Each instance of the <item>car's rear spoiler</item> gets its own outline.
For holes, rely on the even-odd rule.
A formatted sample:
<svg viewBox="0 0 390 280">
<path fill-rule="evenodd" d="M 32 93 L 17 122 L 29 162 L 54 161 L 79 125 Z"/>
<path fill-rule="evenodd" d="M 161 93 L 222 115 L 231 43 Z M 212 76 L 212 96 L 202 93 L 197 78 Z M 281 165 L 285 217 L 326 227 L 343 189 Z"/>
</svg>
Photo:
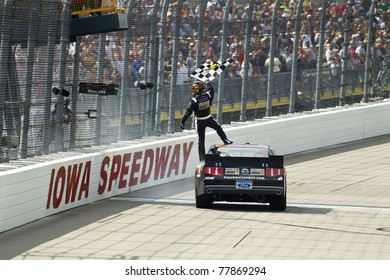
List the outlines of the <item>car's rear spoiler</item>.
<svg viewBox="0 0 390 280">
<path fill-rule="evenodd" d="M 284 168 L 284 156 L 277 155 L 271 156 L 267 158 L 253 157 L 226 157 L 218 155 L 210 154 L 205 154 L 205 166 L 223 166 L 230 165 L 228 166 L 253 167 L 259 167 L 266 168 L 264 167 L 280 168 Z"/>
</svg>

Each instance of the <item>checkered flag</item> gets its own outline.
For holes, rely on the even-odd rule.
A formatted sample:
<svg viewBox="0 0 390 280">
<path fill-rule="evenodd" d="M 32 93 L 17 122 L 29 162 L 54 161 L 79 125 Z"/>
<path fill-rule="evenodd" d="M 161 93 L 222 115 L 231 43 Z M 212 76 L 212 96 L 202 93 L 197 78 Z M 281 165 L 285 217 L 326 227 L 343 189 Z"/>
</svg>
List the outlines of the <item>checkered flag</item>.
<svg viewBox="0 0 390 280">
<path fill-rule="evenodd" d="M 191 73 L 191 77 L 192 77 L 205 83 L 207 83 L 213 80 L 227 68 L 233 61 L 231 58 L 229 58 L 222 62 L 220 61 L 214 61 L 204 63 L 201 65 Z"/>
</svg>

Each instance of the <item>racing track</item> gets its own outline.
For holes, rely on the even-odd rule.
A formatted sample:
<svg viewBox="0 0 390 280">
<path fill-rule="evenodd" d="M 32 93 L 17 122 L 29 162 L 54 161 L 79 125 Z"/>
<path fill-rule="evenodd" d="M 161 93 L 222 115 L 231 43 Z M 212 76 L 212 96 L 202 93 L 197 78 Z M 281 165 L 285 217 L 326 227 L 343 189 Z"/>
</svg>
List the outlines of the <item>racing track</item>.
<svg viewBox="0 0 390 280">
<path fill-rule="evenodd" d="M 354 259 L 390 259 L 390 135 L 298 154 L 285 156 L 288 175 L 288 203 L 286 212 L 271 212 L 267 205 L 217 204 L 212 210 L 196 209 L 194 205 L 193 182 L 192 178 L 131 193 L 64 212 L 0 234 L 0 259 Z"/>
</svg>

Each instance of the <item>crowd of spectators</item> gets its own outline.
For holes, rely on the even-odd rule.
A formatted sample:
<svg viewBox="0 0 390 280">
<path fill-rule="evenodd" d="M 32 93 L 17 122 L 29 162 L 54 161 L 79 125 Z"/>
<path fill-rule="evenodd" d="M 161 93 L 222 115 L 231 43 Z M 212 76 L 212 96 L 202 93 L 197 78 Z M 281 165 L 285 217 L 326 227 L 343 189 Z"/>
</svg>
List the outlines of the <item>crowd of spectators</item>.
<svg viewBox="0 0 390 280">
<path fill-rule="evenodd" d="M 361 69 L 366 59 L 366 44 L 368 39 L 368 18 L 371 0 L 355 0 L 351 7 L 351 12 L 347 54 L 343 54 L 344 38 L 348 8 L 347 1 L 331 0 L 326 13 L 325 38 L 323 64 L 329 68 L 329 79 L 335 84 L 339 83 L 341 62 L 344 56 L 348 57 L 347 62 L 349 71 Z M 202 61 L 217 60 L 221 57 L 221 39 L 225 1 L 212 0 L 208 1 L 205 15 L 200 15 L 199 6 L 184 2 L 181 12 L 180 34 L 178 48 L 178 76 L 176 80 L 177 84 L 190 82 L 189 75 L 196 66 L 198 21 L 199 17 L 204 17 L 204 40 L 202 48 Z M 273 1 L 256 0 L 254 5 L 253 24 L 250 41 L 249 77 L 267 75 L 268 58 L 270 50 Z M 130 69 L 131 81 L 143 79 L 145 74 L 145 54 L 148 50 L 147 27 L 160 21 L 160 7 L 156 19 L 152 17 L 153 0 L 142 0 L 135 2 L 130 30 L 131 34 Z M 312 70 L 316 68 L 320 34 L 320 20 L 323 6 L 309 0 L 304 0 L 300 32 L 296 37 L 299 41 L 298 58 L 299 70 Z M 275 50 L 274 72 L 289 72 L 292 68 L 293 45 L 295 36 L 295 11 L 298 0 L 281 0 L 277 18 L 277 34 Z M 241 77 L 244 57 L 245 28 L 248 16 L 247 12 L 248 4 L 233 4 L 229 12 L 226 57 L 231 57 L 234 61 L 227 74 L 229 78 Z M 373 36 L 373 57 L 380 63 L 385 55 L 390 53 L 390 12 L 388 0 L 379 0 L 375 8 Z M 105 67 L 104 79 L 119 81 L 122 74 L 124 33 L 120 32 L 107 35 Z M 86 36 L 82 41 L 82 57 L 86 75 L 92 80 L 96 74 L 98 46 L 98 36 Z M 174 26 L 173 21 L 176 10 L 177 2 L 175 1 L 169 6 L 167 17 L 168 27 L 165 36 L 166 44 L 164 58 L 167 84 L 171 81 L 170 73 L 172 61 L 173 36 Z M 351 75 L 354 83 L 361 82 L 362 75 Z M 128 1 L 121 1 L 122 7 L 127 7 Z"/>
</svg>

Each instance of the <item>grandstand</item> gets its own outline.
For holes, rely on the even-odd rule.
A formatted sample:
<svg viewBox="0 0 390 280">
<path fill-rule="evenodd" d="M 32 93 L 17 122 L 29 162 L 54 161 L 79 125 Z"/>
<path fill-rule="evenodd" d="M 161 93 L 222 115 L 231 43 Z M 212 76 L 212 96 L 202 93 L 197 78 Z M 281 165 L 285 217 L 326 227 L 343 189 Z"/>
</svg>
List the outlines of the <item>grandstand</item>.
<svg viewBox="0 0 390 280">
<path fill-rule="evenodd" d="M 191 81 L 189 74 L 195 67 L 208 59 L 217 60 L 231 57 L 235 62 L 214 83 L 217 95 L 213 112 L 221 123 L 251 120 L 283 114 L 361 102 L 371 102 L 388 96 L 390 37 L 390 14 L 387 0 L 332 1 L 287 0 L 273 1 L 225 1 L 111 0 L 50 0 L 28 1 L 1 1 L 0 12 L 3 16 L 0 27 L 0 107 L 1 163 L 90 147 L 170 134 L 180 131 L 180 118 L 190 95 Z M 115 84 L 119 90 L 116 95 L 81 93 L 79 83 Z M 133 84 L 144 79 L 155 87 L 142 90 Z M 178 74 L 181 67 L 185 68 L 188 74 Z M 60 89 L 56 95 L 53 88 Z"/>
</svg>

